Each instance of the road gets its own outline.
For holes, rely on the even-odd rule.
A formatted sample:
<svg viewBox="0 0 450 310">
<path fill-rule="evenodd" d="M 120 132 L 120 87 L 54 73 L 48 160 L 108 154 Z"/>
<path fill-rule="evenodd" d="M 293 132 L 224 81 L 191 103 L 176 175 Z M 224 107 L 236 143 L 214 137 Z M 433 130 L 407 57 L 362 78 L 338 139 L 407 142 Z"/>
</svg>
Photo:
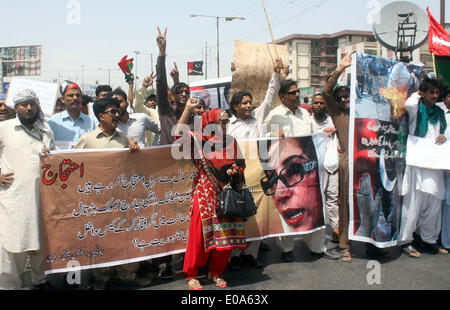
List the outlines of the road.
<svg viewBox="0 0 450 310">
<path fill-rule="evenodd" d="M 294 262 L 288 263 L 282 261 L 280 257 L 281 252 L 274 239 L 264 240 L 270 247 L 270 251 L 259 251 L 259 259 L 265 266 L 261 269 L 255 269 L 248 267 L 244 267 L 239 271 L 226 271 L 223 276 L 228 282 L 228 291 L 249 290 L 446 290 L 450 289 L 450 255 L 434 255 L 423 253 L 420 259 L 410 258 L 397 247 L 388 249 L 389 257 L 379 261 L 379 278 L 374 276 L 377 267 L 373 266 L 374 260 L 367 256 L 364 243 L 358 242 L 352 242 L 353 256 L 352 263 L 346 263 L 339 260 L 330 260 L 311 256 L 300 236 L 296 241 L 294 251 L 295 257 Z M 155 272 L 147 275 L 153 278 L 152 282 L 148 287 L 142 288 L 124 287 L 120 282 L 112 281 L 106 289 L 119 290 L 187 290 L 187 285 L 182 272 L 175 274 L 174 279 L 164 280 L 158 279 Z M 67 286 L 64 274 L 48 275 L 48 280 L 59 290 L 75 289 Z M 90 271 L 82 271 L 81 283 L 77 290 L 85 290 L 91 282 Z M 220 290 L 206 279 L 206 269 L 200 280 L 205 290 Z M 29 272 L 24 275 L 25 283 L 29 283 Z M 181 270 L 181 263 L 175 265 L 175 269 Z M 329 243 L 330 248 L 336 245 Z"/>
</svg>

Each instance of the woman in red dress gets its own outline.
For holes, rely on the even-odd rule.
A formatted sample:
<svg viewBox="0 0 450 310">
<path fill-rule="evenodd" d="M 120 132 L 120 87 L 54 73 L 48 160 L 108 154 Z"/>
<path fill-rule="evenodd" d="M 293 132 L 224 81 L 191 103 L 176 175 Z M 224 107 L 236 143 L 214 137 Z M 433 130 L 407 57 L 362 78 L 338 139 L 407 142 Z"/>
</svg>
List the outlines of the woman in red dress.
<svg viewBox="0 0 450 310">
<path fill-rule="evenodd" d="M 229 122 L 229 117 L 227 113 L 219 108 L 203 113 L 201 120 L 201 132 L 188 131 L 178 141 L 185 145 L 191 145 L 191 155 L 198 171 L 193 183 L 193 189 L 190 212 L 191 217 L 190 221 L 188 242 L 186 250 L 183 270 L 186 276 L 190 290 L 199 290 L 203 289 L 198 279 L 198 269 L 206 265 L 209 259 L 209 271 L 208 278 L 219 287 L 224 288 L 228 284 L 219 276 L 224 272 L 229 260 L 233 248 L 246 249 L 246 243 L 243 224 L 243 219 L 229 218 L 224 218 L 217 215 L 216 211 L 219 205 L 219 194 L 223 187 L 230 182 L 230 178 L 243 179 L 244 174 L 245 162 L 239 154 L 238 144 L 234 138 L 226 135 L 226 127 Z M 183 124 L 189 113 L 190 107 L 195 100 L 190 99 L 186 106 L 185 111 L 178 124 Z M 189 144 L 182 143 L 190 141 Z"/>
</svg>

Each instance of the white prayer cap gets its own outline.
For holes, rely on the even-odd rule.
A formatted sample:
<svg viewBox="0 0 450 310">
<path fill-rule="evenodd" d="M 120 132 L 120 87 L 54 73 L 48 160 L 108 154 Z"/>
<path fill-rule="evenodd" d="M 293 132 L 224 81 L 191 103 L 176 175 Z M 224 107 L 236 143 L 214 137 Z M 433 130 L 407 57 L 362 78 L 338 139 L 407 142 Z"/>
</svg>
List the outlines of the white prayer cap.
<svg viewBox="0 0 450 310">
<path fill-rule="evenodd" d="M 29 101 L 33 101 L 37 104 L 40 105 L 40 103 L 37 94 L 31 89 L 20 89 L 13 99 L 14 105 L 14 107 L 19 104 L 25 102 Z"/>
<path fill-rule="evenodd" d="M 29 101 L 33 101 L 34 102 L 38 105 L 39 109 L 39 118 L 43 120 L 44 119 L 44 115 L 40 106 L 40 102 L 38 97 L 36 93 L 31 89 L 22 89 L 17 92 L 17 93 L 13 99 L 14 105 L 15 106 L 10 108 L 15 108 L 18 104 Z"/>
</svg>

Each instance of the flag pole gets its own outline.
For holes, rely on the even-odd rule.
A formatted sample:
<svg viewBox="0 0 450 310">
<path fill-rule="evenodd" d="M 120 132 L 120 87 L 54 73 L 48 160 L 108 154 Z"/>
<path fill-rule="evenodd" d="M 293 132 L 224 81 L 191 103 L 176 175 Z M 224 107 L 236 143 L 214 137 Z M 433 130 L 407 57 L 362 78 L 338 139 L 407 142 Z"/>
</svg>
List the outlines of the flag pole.
<svg viewBox="0 0 450 310">
<path fill-rule="evenodd" d="M 190 84 L 189 79 L 189 61 L 187 64 L 187 72 L 188 86 Z"/>
<path fill-rule="evenodd" d="M 438 76 L 437 77 L 436 66 L 435 55 L 436 54 L 432 53 L 433 65 L 434 73 L 436 80 Z"/>
<path fill-rule="evenodd" d="M 278 59 L 279 58 L 275 42 L 271 26 L 269 18 L 264 1 L 265 0 L 260 0 L 262 1 L 262 5 L 265 13 L 265 15 L 267 22 L 268 26 L 272 41 L 273 46 L 274 44 L 275 54 Z"/>
</svg>

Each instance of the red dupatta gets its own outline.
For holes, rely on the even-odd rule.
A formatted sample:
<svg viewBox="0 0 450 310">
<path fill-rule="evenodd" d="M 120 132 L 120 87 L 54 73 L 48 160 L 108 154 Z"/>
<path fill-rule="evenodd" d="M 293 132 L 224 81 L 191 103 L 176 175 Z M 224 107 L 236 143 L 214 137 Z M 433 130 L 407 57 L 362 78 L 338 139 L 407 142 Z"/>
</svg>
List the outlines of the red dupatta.
<svg viewBox="0 0 450 310">
<path fill-rule="evenodd" d="M 195 136 L 197 141 L 201 141 L 202 150 L 202 154 L 205 159 L 205 161 L 213 175 L 217 180 L 219 184 L 223 186 L 229 182 L 229 178 L 225 171 L 231 168 L 233 164 L 237 164 L 234 169 L 239 169 L 239 172 L 242 174 L 245 167 L 245 162 L 240 155 L 240 153 L 237 142 L 233 137 L 216 133 L 221 133 L 221 129 L 219 127 L 218 129 L 220 117 L 226 112 L 220 109 L 213 109 L 202 114 L 201 125 L 201 133 L 195 132 L 191 132 Z"/>
</svg>

